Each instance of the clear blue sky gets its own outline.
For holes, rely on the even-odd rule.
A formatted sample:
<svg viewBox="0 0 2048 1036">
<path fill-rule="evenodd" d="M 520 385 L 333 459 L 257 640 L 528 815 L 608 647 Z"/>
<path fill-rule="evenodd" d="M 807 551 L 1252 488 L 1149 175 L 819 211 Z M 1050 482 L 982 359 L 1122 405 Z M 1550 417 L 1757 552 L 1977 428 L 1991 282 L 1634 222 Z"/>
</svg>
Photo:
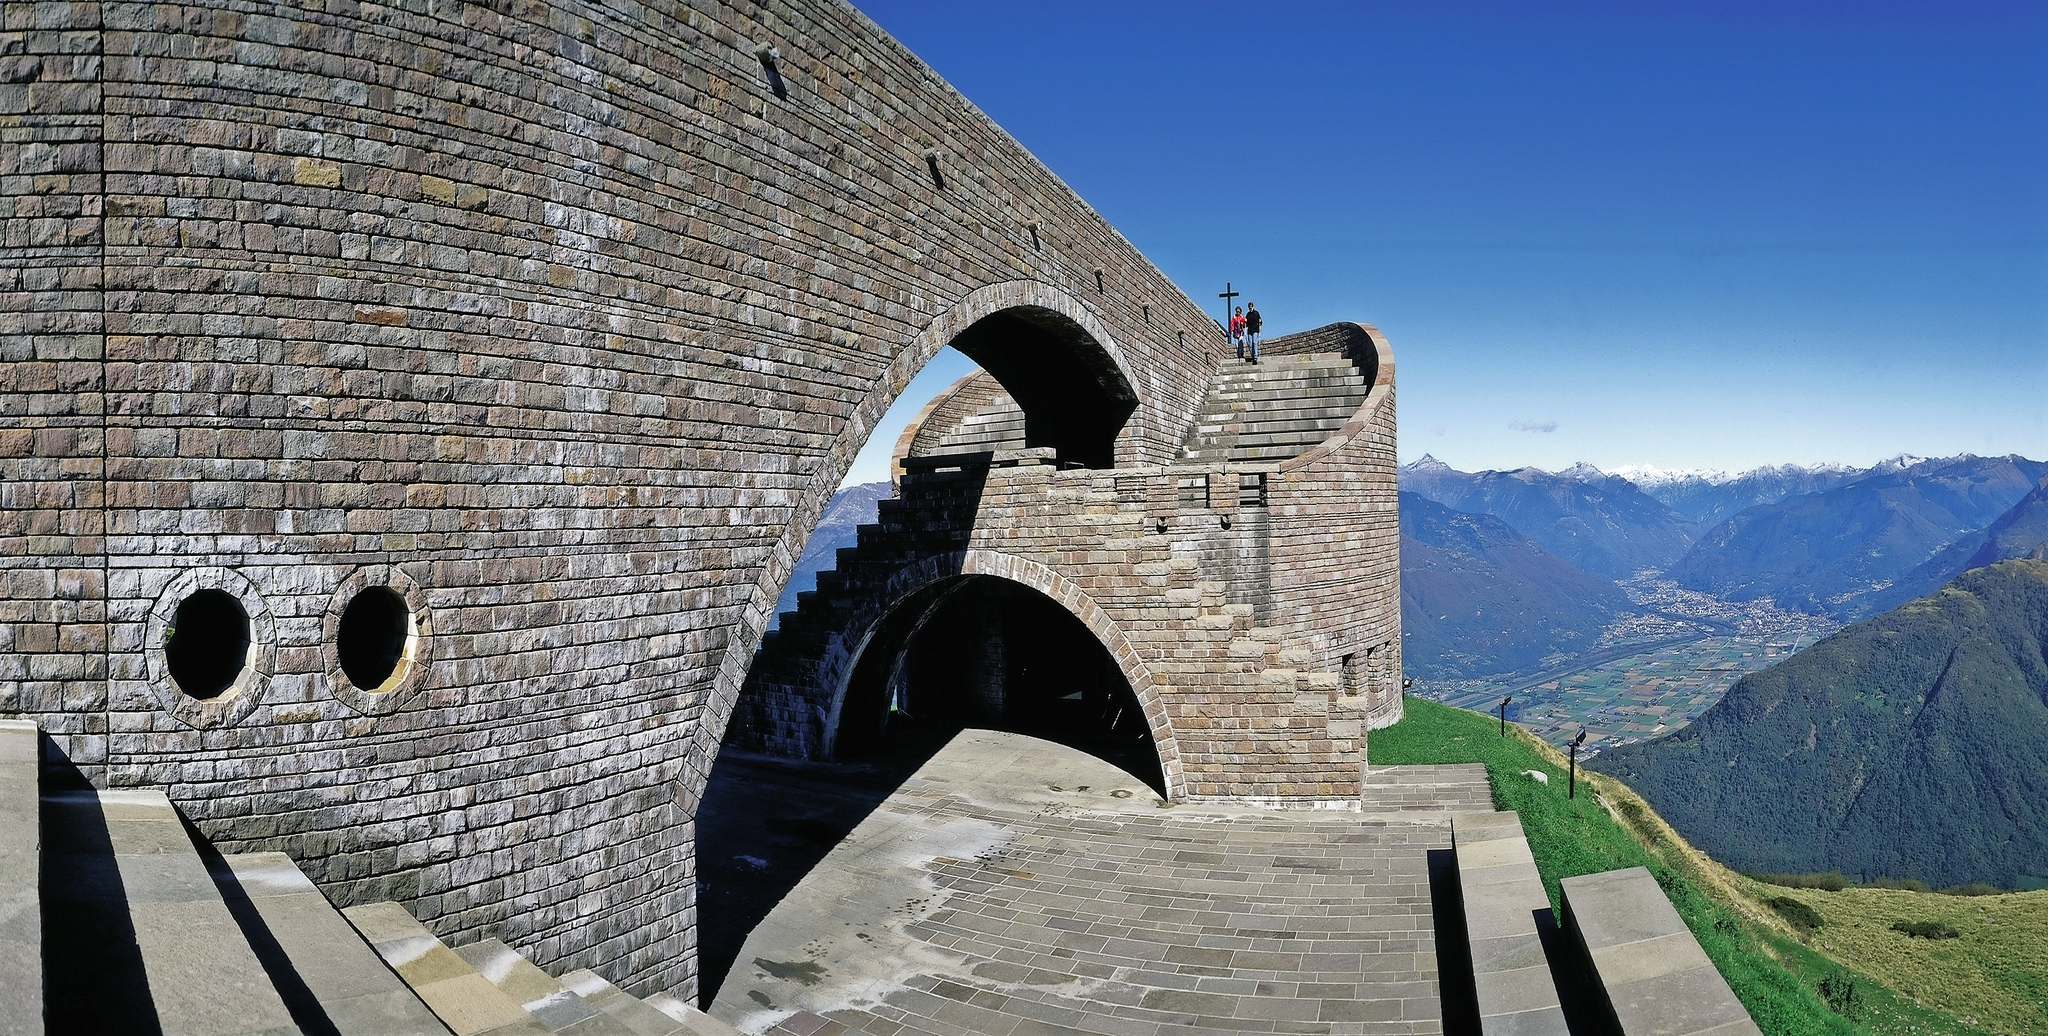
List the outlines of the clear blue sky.
<svg viewBox="0 0 2048 1036">
<path fill-rule="evenodd" d="M 868 0 L 858 4 L 1036 154 L 1199 302 L 1212 303 L 1226 278 L 1251 294 L 1278 333 L 1347 318 L 1375 323 L 1390 336 L 1397 357 L 1403 460 L 1431 453 L 1463 469 L 1641 464 L 1738 468 L 1777 462 L 1867 462 L 1899 453 L 2048 453 L 2048 4 L 1723 2 L 1160 4 Z"/>
</svg>

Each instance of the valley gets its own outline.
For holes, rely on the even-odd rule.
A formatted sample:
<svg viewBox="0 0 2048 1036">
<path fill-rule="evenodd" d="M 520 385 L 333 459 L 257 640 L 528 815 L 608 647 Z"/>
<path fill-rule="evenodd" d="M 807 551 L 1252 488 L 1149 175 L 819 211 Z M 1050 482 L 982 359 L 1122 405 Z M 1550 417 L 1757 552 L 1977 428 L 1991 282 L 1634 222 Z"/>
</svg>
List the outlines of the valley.
<svg viewBox="0 0 2048 1036">
<path fill-rule="evenodd" d="M 1744 676 L 1770 667 L 1861 619 L 1930 592 L 1968 568 L 2031 551 L 2048 529 L 2048 466 L 2025 457 L 1900 457 L 1868 467 L 1780 465 L 1737 474 L 1668 473 L 1641 467 L 1607 473 L 1584 463 L 1556 473 L 1535 469 L 1466 473 L 1428 456 L 1401 468 L 1404 667 L 1416 695 L 1488 713 L 1510 696 L 1507 716 L 1560 747 L 1584 730 L 1586 756 L 1679 731 L 1711 708 Z"/>
<path fill-rule="evenodd" d="M 1712 705 L 1742 676 L 1769 666 L 1837 631 L 1841 625 L 1830 618 L 1782 610 L 1767 601 L 1727 602 L 1647 573 L 1618 583 L 1637 610 L 1610 623 L 1588 651 L 1546 658 L 1540 671 L 1461 680 L 1418 680 L 1410 693 L 1462 708 L 1492 713 L 1503 696 L 1513 696 L 1507 717 L 1560 748 L 1584 729 L 1591 752 L 1660 735 L 1686 725 Z"/>
</svg>

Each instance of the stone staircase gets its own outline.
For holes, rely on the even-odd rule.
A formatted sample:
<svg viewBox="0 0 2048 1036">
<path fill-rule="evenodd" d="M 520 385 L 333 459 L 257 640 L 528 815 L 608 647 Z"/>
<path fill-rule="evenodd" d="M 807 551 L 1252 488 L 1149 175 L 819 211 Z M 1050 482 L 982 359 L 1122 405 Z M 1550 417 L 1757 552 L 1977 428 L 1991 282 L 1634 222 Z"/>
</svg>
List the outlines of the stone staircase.
<svg viewBox="0 0 2048 1036">
<path fill-rule="evenodd" d="M 587 970 L 553 978 L 493 938 L 451 950 L 396 903 L 367 904 L 338 911 L 289 858 L 280 853 L 219 854 L 190 828 L 161 790 L 98 790 L 41 766 L 39 730 L 30 720 L 0 720 L 0 1034 L 162 1033 L 166 1036 L 515 1036 L 730 1036 L 733 1030 L 665 994 L 637 1000 Z"/>
<path fill-rule="evenodd" d="M 1357 412 L 1372 388 L 1349 358 L 1335 352 L 1265 357 L 1257 364 L 1227 365 L 1215 376 L 1182 446 L 1180 462 L 1234 463 L 1276 461 L 1294 457 L 1326 440 Z"/>
<path fill-rule="evenodd" d="M 995 396 L 986 407 L 970 415 L 941 439 L 936 452 L 943 454 L 980 451 L 1003 451 L 1023 448 L 1026 443 L 1026 418 L 1021 408 L 1009 394 L 1002 393 Z"/>
<path fill-rule="evenodd" d="M 877 522 L 858 527 L 856 546 L 838 550 L 834 569 L 818 572 L 815 589 L 797 594 L 798 608 L 780 615 L 775 629 L 765 634 L 756 665 L 741 696 L 742 707 L 759 713 L 745 716 L 743 729 L 767 751 L 797 757 L 812 757 L 823 751 L 822 729 L 815 729 L 810 700 L 819 681 L 819 666 L 839 656 L 838 639 L 853 617 L 906 563 L 967 548 L 987 467 L 998 454 L 967 454 L 981 459 L 956 470 L 912 470 L 903 476 L 898 497 L 877 502 Z"/>
</svg>

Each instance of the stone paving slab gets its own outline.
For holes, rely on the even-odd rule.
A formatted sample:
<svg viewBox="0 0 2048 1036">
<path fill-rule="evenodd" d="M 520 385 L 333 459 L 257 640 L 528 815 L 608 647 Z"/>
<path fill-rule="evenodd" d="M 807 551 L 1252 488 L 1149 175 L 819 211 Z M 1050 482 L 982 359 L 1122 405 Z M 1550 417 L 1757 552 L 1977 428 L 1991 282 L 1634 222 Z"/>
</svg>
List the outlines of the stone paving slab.
<svg viewBox="0 0 2048 1036">
<path fill-rule="evenodd" d="M 0 974 L 8 977 L 0 986 L 0 1033 L 41 1033 L 43 1026 L 42 912 L 40 907 L 39 880 L 41 834 L 38 773 L 40 731 L 35 722 L 27 720 L 0 720 Z"/>
<path fill-rule="evenodd" d="M 456 1036 L 474 1036 L 487 1032 L 512 1036 L 546 1036 L 550 1031 L 419 923 L 403 906 L 393 903 L 372 903 L 346 908 L 342 915 Z"/>
<path fill-rule="evenodd" d="M 1694 1036 L 1711 1032 L 1717 1036 L 1760 1035 L 1759 1029 L 1699 945 L 1647 868 L 1637 867 L 1564 879 L 1560 884 L 1565 934 L 1583 950 L 1618 1031 L 1625 1036 Z"/>
<path fill-rule="evenodd" d="M 294 995 L 301 996 L 332 1024 L 339 1036 L 448 1036 L 448 1031 L 402 981 L 386 966 L 309 879 L 283 853 L 254 853 L 223 856 L 213 876 L 224 896 L 244 898 L 287 960 L 302 989 L 287 991 L 287 1005 L 301 1012 L 306 1005 L 293 1003 Z"/>
<path fill-rule="evenodd" d="M 1441 1026 L 1426 850 L 1449 846 L 1442 825 L 1368 822 L 1357 813 L 1206 805 L 1165 807 L 1138 779 L 1078 751 L 1019 735 L 966 730 L 860 824 L 750 935 L 710 1014 L 756 1035 L 815 1018 L 867 1034 L 1198 1033 L 1440 1033 Z"/>
<path fill-rule="evenodd" d="M 1362 783 L 1362 808 L 1368 814 L 1388 813 L 1409 814 L 1413 821 L 1447 823 L 1451 813 L 1488 812 L 1493 808 L 1491 789 L 1482 763 L 1366 767 Z"/>
<path fill-rule="evenodd" d="M 46 963 L 61 983 L 48 992 L 59 1013 L 51 1028 L 81 1031 L 133 1031 L 140 1024 L 173 1036 L 282 1036 L 300 1031 L 213 881 L 170 802 L 161 791 L 129 790 L 53 792 L 41 798 L 50 880 L 43 889 L 47 922 Z"/>
<path fill-rule="evenodd" d="M 1559 995 L 1542 942 L 1538 921 L 1550 913 L 1550 905 L 1517 815 L 1510 811 L 1454 814 L 1451 819 L 1482 1034 L 1489 1036 L 1567 1035 L 1568 1030 Z"/>
</svg>

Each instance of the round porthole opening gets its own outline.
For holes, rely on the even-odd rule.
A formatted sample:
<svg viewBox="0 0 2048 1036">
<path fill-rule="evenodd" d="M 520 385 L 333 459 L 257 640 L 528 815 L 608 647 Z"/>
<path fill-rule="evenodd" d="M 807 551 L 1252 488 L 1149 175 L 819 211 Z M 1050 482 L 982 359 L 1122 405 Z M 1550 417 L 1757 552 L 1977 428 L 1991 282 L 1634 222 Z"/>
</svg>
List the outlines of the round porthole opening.
<svg viewBox="0 0 2048 1036">
<path fill-rule="evenodd" d="M 393 689 L 404 680 L 410 661 L 415 635 L 413 619 L 405 598 L 389 587 L 372 586 L 356 594 L 343 611 L 339 621 L 336 641 L 341 669 L 351 684 L 364 691 L 377 692 Z"/>
<path fill-rule="evenodd" d="M 215 700 L 232 689 L 249 663 L 252 640 L 250 620 L 239 598 L 221 589 L 200 589 L 181 600 L 164 641 L 164 657 L 172 679 L 182 693 L 199 700 Z"/>
</svg>

